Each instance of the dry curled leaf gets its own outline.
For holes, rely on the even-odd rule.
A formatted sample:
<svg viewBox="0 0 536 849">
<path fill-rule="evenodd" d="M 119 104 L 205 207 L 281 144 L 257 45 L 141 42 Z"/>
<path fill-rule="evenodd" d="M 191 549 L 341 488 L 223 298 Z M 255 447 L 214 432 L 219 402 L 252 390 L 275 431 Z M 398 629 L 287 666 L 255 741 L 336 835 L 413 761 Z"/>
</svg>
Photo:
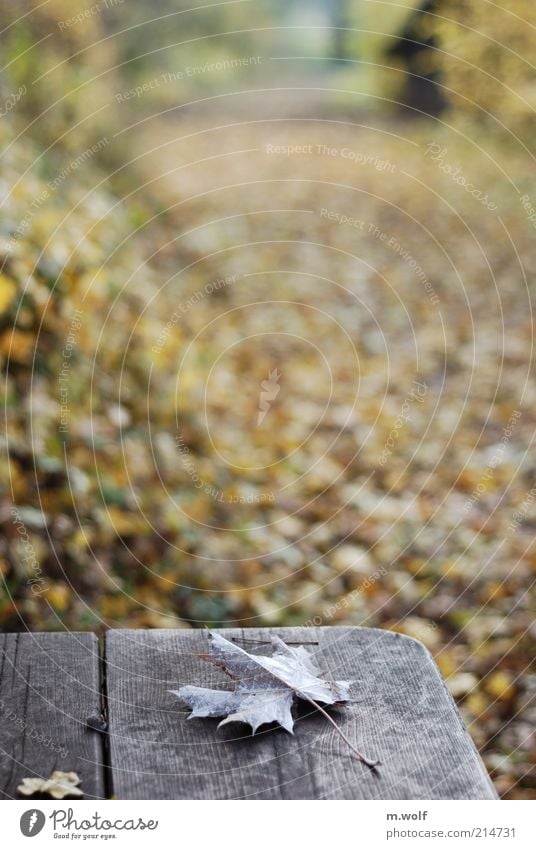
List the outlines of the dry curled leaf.
<svg viewBox="0 0 536 849">
<path fill-rule="evenodd" d="M 22 783 L 17 788 L 18 792 L 25 796 L 31 796 L 37 793 L 42 794 L 46 794 L 58 800 L 73 796 L 82 797 L 83 793 L 78 786 L 81 782 L 80 777 L 74 772 L 53 771 L 49 779 L 31 777 L 22 779 Z"/>
<path fill-rule="evenodd" d="M 311 654 L 302 646 L 293 649 L 277 636 L 272 636 L 271 641 L 274 651 L 272 656 L 253 655 L 218 634 L 209 633 L 211 652 L 200 657 L 219 667 L 238 684 L 233 691 L 216 690 L 194 686 L 185 686 L 173 692 L 192 709 L 191 717 L 225 717 L 217 727 L 233 722 L 242 722 L 250 725 L 254 734 L 261 725 L 276 722 L 292 735 L 294 723 L 292 709 L 297 699 L 305 700 L 314 705 L 334 725 L 338 732 L 363 762 L 372 767 L 377 763 L 364 757 L 352 744 L 321 705 L 341 705 L 349 701 L 350 682 L 323 680 Z"/>
</svg>

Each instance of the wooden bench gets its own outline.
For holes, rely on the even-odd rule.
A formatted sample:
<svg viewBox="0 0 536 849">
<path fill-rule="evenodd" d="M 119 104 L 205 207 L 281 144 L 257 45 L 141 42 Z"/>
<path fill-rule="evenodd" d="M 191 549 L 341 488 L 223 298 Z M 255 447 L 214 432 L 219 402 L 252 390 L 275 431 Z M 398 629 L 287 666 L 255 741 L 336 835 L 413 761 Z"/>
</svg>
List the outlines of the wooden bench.
<svg viewBox="0 0 536 849">
<path fill-rule="evenodd" d="M 188 713 L 168 690 L 187 684 L 222 688 L 227 680 L 222 671 L 196 657 L 208 647 L 204 630 L 111 630 L 104 636 L 102 658 L 96 636 L 89 633 L 29 633 L 0 635 L 2 658 L 0 677 L 0 790 L 3 798 L 17 798 L 17 787 L 23 777 L 48 777 L 54 769 L 79 773 L 85 798 L 166 799 L 493 799 L 497 797 L 482 762 L 429 653 L 419 642 L 392 632 L 355 627 L 230 630 L 220 631 L 228 638 L 262 639 L 274 632 L 287 641 L 318 641 L 313 649 L 320 664 L 334 678 L 355 681 L 355 701 L 333 713 L 343 731 L 363 751 L 382 761 L 378 771 L 370 770 L 355 757 L 323 716 L 308 705 L 300 712 L 293 737 L 281 729 L 265 726 L 253 738 L 247 727 L 233 723 L 217 731 L 217 720 L 187 719 Z"/>
</svg>

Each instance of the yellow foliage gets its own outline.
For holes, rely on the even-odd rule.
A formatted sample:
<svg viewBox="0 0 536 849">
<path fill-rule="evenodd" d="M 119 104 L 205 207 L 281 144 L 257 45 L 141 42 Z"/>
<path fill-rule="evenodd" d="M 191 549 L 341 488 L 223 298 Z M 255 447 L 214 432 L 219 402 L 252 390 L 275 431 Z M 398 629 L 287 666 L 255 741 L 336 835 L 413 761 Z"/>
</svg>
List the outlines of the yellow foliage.
<svg viewBox="0 0 536 849">
<path fill-rule="evenodd" d="M 515 687 L 512 681 L 511 675 L 506 672 L 500 670 L 494 673 L 485 681 L 485 688 L 489 695 L 500 701 L 509 701 L 515 692 Z"/>
<path fill-rule="evenodd" d="M 31 333 L 27 333 L 19 330 L 12 330 L 4 333 L 0 339 L 0 351 L 5 357 L 22 364 L 30 365 L 32 360 L 36 342 L 35 336 Z"/>
<path fill-rule="evenodd" d="M 17 290 L 16 283 L 5 275 L 0 272 L 0 316 L 7 311 L 7 310 L 11 305 L 15 297 Z"/>
<path fill-rule="evenodd" d="M 102 598 L 99 606 L 101 615 L 106 619 L 120 619 L 128 613 L 133 603 L 125 595 L 111 595 Z"/>
<path fill-rule="evenodd" d="M 443 83 L 451 90 L 448 94 L 453 110 L 459 115 L 487 122 L 491 118 L 494 132 L 509 131 L 525 140 L 532 139 L 534 115 L 536 104 L 536 72 L 534 66 L 535 21 L 533 0 L 508 0 L 508 4 L 466 2 L 468 0 L 442 0 L 438 14 L 425 19 L 423 27 L 435 36 L 440 50 L 433 55 L 432 59 L 441 72 Z"/>
<path fill-rule="evenodd" d="M 485 712 L 487 708 L 487 701 L 484 695 L 480 691 L 475 691 L 468 696 L 465 702 L 465 707 L 476 720 L 482 721 L 482 716 Z"/>
</svg>

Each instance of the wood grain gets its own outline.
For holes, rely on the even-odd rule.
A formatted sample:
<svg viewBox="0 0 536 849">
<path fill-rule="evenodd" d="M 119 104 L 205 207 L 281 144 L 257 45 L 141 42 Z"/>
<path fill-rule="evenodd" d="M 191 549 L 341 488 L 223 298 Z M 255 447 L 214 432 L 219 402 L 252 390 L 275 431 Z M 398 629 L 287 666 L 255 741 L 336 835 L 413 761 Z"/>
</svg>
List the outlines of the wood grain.
<svg viewBox="0 0 536 849">
<path fill-rule="evenodd" d="M 54 770 L 76 771 L 82 779 L 81 787 L 86 798 L 104 798 L 103 742 L 100 735 L 86 728 L 87 718 L 100 712 L 101 706 L 98 642 L 94 634 L 86 633 L 20 633 L 0 636 L 0 798 L 18 798 L 17 787 L 23 777 L 49 777 Z"/>
<path fill-rule="evenodd" d="M 319 646 L 310 646 L 328 676 L 354 681 L 354 703 L 333 713 L 342 729 L 363 753 L 382 760 L 377 775 L 359 762 L 323 716 L 306 706 L 299 716 L 293 737 L 279 728 L 265 727 L 252 737 L 245 726 L 233 724 L 217 731 L 217 720 L 187 719 L 187 713 L 169 690 L 187 684 L 219 688 L 229 686 L 229 678 L 196 655 L 207 650 L 207 633 L 200 630 L 110 631 L 106 637 L 107 692 L 110 738 L 110 753 L 115 795 L 124 799 L 494 799 L 496 795 L 484 767 L 429 653 L 420 643 L 401 635 L 376 629 L 331 627 L 231 630 L 219 631 L 228 638 L 266 639 L 267 634 L 276 633 L 287 641 L 318 640 Z M 266 652 L 266 645 L 252 650 Z"/>
</svg>

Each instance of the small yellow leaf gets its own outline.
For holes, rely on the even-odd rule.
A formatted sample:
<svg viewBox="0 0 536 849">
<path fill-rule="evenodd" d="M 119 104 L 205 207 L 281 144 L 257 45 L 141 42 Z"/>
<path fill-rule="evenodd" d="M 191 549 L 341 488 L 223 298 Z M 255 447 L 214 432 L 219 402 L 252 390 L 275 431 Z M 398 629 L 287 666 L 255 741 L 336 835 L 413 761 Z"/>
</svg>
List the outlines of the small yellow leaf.
<svg viewBox="0 0 536 849">
<path fill-rule="evenodd" d="M 485 688 L 488 694 L 501 701 L 508 701 L 514 693 L 515 689 L 510 675 L 503 671 L 497 671 L 488 678 L 485 685 Z"/>
<path fill-rule="evenodd" d="M 67 608 L 70 600 L 70 590 L 67 584 L 59 583 L 54 583 L 45 590 L 42 594 L 54 609 L 61 612 Z"/>
<path fill-rule="evenodd" d="M 4 313 L 10 306 L 17 292 L 17 287 L 14 281 L 0 273 L 0 315 Z"/>
<path fill-rule="evenodd" d="M 53 771 L 49 779 L 37 778 L 23 778 L 21 783 L 17 788 L 19 793 L 26 796 L 30 796 L 36 793 L 46 794 L 57 800 L 72 796 L 81 797 L 84 793 L 77 787 L 81 782 L 80 777 L 74 772 Z"/>
<path fill-rule="evenodd" d="M 35 337 L 30 333 L 26 333 L 15 329 L 15 330 L 4 333 L 0 340 L 0 350 L 4 355 L 10 359 L 22 364 L 31 364 L 36 341 Z"/>
</svg>

